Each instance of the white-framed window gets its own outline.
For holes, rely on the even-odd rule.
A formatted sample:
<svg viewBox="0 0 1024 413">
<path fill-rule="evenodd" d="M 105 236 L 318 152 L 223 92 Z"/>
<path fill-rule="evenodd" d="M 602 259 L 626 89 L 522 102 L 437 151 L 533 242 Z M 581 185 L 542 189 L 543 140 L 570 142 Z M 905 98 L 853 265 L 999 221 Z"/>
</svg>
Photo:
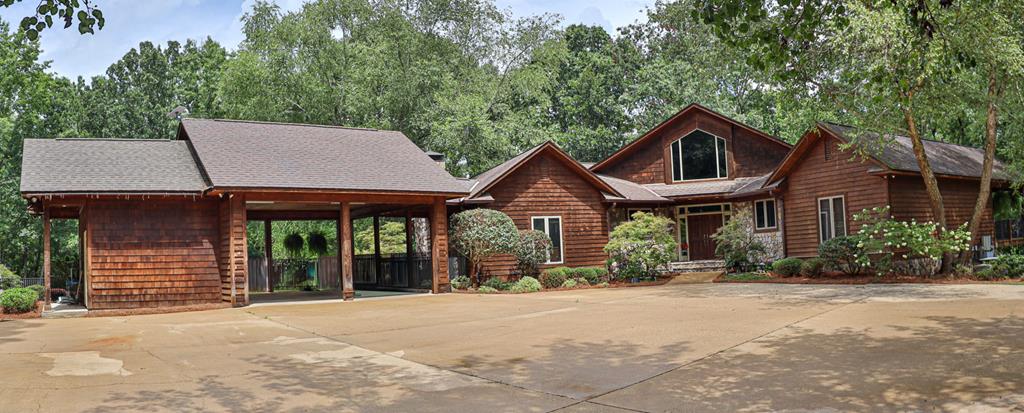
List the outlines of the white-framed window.
<svg viewBox="0 0 1024 413">
<path fill-rule="evenodd" d="M 726 143 L 725 139 L 698 129 L 672 143 L 670 153 L 671 151 L 672 180 L 675 182 L 691 180 L 728 178 L 728 171 Z"/>
<path fill-rule="evenodd" d="M 767 199 L 763 200 L 758 200 L 754 202 L 754 209 L 755 229 L 759 230 L 776 229 L 777 227 L 776 204 L 774 199 Z"/>
<path fill-rule="evenodd" d="M 819 224 L 819 229 L 820 241 L 823 242 L 836 237 L 846 236 L 846 221 L 845 200 L 844 196 L 827 197 L 818 198 Z"/>
<path fill-rule="evenodd" d="M 628 208 L 627 211 L 627 221 L 632 221 L 633 218 L 632 218 L 635 213 L 639 212 L 643 212 L 649 214 L 653 214 L 653 209 L 649 208 Z"/>
<path fill-rule="evenodd" d="M 552 244 L 552 249 L 550 258 L 545 264 L 560 264 L 564 262 L 564 248 L 562 224 L 562 220 L 560 216 L 538 216 L 536 217 L 531 217 L 532 227 L 534 230 L 541 231 L 547 234 L 551 240 Z"/>
</svg>

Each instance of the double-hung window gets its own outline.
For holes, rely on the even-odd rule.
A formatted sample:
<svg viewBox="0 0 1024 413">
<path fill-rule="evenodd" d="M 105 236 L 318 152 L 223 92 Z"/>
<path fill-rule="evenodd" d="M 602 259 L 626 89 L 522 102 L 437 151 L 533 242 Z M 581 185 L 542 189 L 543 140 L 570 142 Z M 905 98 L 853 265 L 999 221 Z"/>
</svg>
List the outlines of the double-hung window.
<svg viewBox="0 0 1024 413">
<path fill-rule="evenodd" d="M 541 231 L 547 234 L 552 241 L 551 255 L 545 264 L 560 264 L 564 262 L 564 249 L 562 225 L 562 221 L 560 216 L 544 216 L 542 217 L 532 217 L 532 227 L 534 230 Z"/>
<path fill-rule="evenodd" d="M 776 205 L 774 199 L 767 199 L 765 200 L 759 200 L 754 202 L 755 216 L 755 228 L 758 230 L 777 229 Z"/>
<path fill-rule="evenodd" d="M 846 235 L 846 224 L 845 201 L 843 196 L 836 196 L 832 197 L 820 198 L 818 200 L 820 242 L 824 242 L 830 239 Z"/>
</svg>

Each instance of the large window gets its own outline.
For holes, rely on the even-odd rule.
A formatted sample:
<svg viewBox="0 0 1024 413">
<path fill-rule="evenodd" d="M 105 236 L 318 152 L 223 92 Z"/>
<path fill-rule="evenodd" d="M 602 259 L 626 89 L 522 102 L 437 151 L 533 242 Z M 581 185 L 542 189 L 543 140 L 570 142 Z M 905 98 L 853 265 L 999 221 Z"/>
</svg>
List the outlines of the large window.
<svg viewBox="0 0 1024 413">
<path fill-rule="evenodd" d="M 846 218 L 844 197 L 840 196 L 834 196 L 836 197 L 818 198 L 819 221 L 820 241 L 824 242 L 830 239 L 846 235 Z"/>
<path fill-rule="evenodd" d="M 773 229 L 777 228 L 776 209 L 775 200 L 771 199 L 755 201 L 754 205 L 755 213 L 755 229 L 762 230 Z"/>
<path fill-rule="evenodd" d="M 564 254 L 561 219 L 559 216 L 550 216 L 546 217 L 532 217 L 532 229 L 543 232 L 548 235 L 552 242 L 552 249 L 550 259 L 545 263 L 550 264 L 561 264 L 564 260 Z"/>
<path fill-rule="evenodd" d="M 671 144 L 672 172 L 672 181 L 679 181 L 705 179 L 726 178 L 728 174 L 725 139 L 712 135 L 700 130 L 697 130 Z"/>
</svg>

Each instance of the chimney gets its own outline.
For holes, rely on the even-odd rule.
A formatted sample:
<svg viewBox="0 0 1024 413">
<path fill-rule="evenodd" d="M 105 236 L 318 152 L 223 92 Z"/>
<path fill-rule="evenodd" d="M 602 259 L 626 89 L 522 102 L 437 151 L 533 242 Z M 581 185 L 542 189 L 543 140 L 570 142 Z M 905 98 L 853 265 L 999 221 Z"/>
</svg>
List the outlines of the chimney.
<svg viewBox="0 0 1024 413">
<path fill-rule="evenodd" d="M 442 169 L 446 169 L 445 160 L 445 156 L 444 154 L 432 151 L 426 151 L 426 154 L 439 165 Z"/>
</svg>

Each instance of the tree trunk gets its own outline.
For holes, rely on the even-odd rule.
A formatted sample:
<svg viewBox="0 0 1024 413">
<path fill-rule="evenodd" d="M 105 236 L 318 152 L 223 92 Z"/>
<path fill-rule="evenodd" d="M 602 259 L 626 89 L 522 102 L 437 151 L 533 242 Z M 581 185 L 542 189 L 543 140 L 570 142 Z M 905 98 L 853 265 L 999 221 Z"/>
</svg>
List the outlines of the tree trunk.
<svg viewBox="0 0 1024 413">
<path fill-rule="evenodd" d="M 917 128 L 913 112 L 908 103 L 902 109 L 905 119 L 912 144 L 914 154 L 928 195 L 930 207 L 933 217 L 941 229 L 947 229 L 947 223 L 942 196 L 939 187 L 938 182 L 931 167 L 921 138 Z M 940 271 L 943 273 L 948 273 L 952 266 L 953 254 L 945 254 Z"/>
<path fill-rule="evenodd" d="M 998 113 L 997 100 L 1000 94 L 1000 90 L 994 70 L 989 75 L 988 96 L 988 103 L 986 125 L 985 150 L 979 192 L 968 227 L 971 237 L 972 243 L 979 230 L 981 221 L 991 193 L 991 183 L 996 145 L 998 121 L 997 123 Z M 963 264 L 968 264 L 971 258 L 971 251 L 969 249 L 960 253 L 959 262 Z"/>
</svg>

